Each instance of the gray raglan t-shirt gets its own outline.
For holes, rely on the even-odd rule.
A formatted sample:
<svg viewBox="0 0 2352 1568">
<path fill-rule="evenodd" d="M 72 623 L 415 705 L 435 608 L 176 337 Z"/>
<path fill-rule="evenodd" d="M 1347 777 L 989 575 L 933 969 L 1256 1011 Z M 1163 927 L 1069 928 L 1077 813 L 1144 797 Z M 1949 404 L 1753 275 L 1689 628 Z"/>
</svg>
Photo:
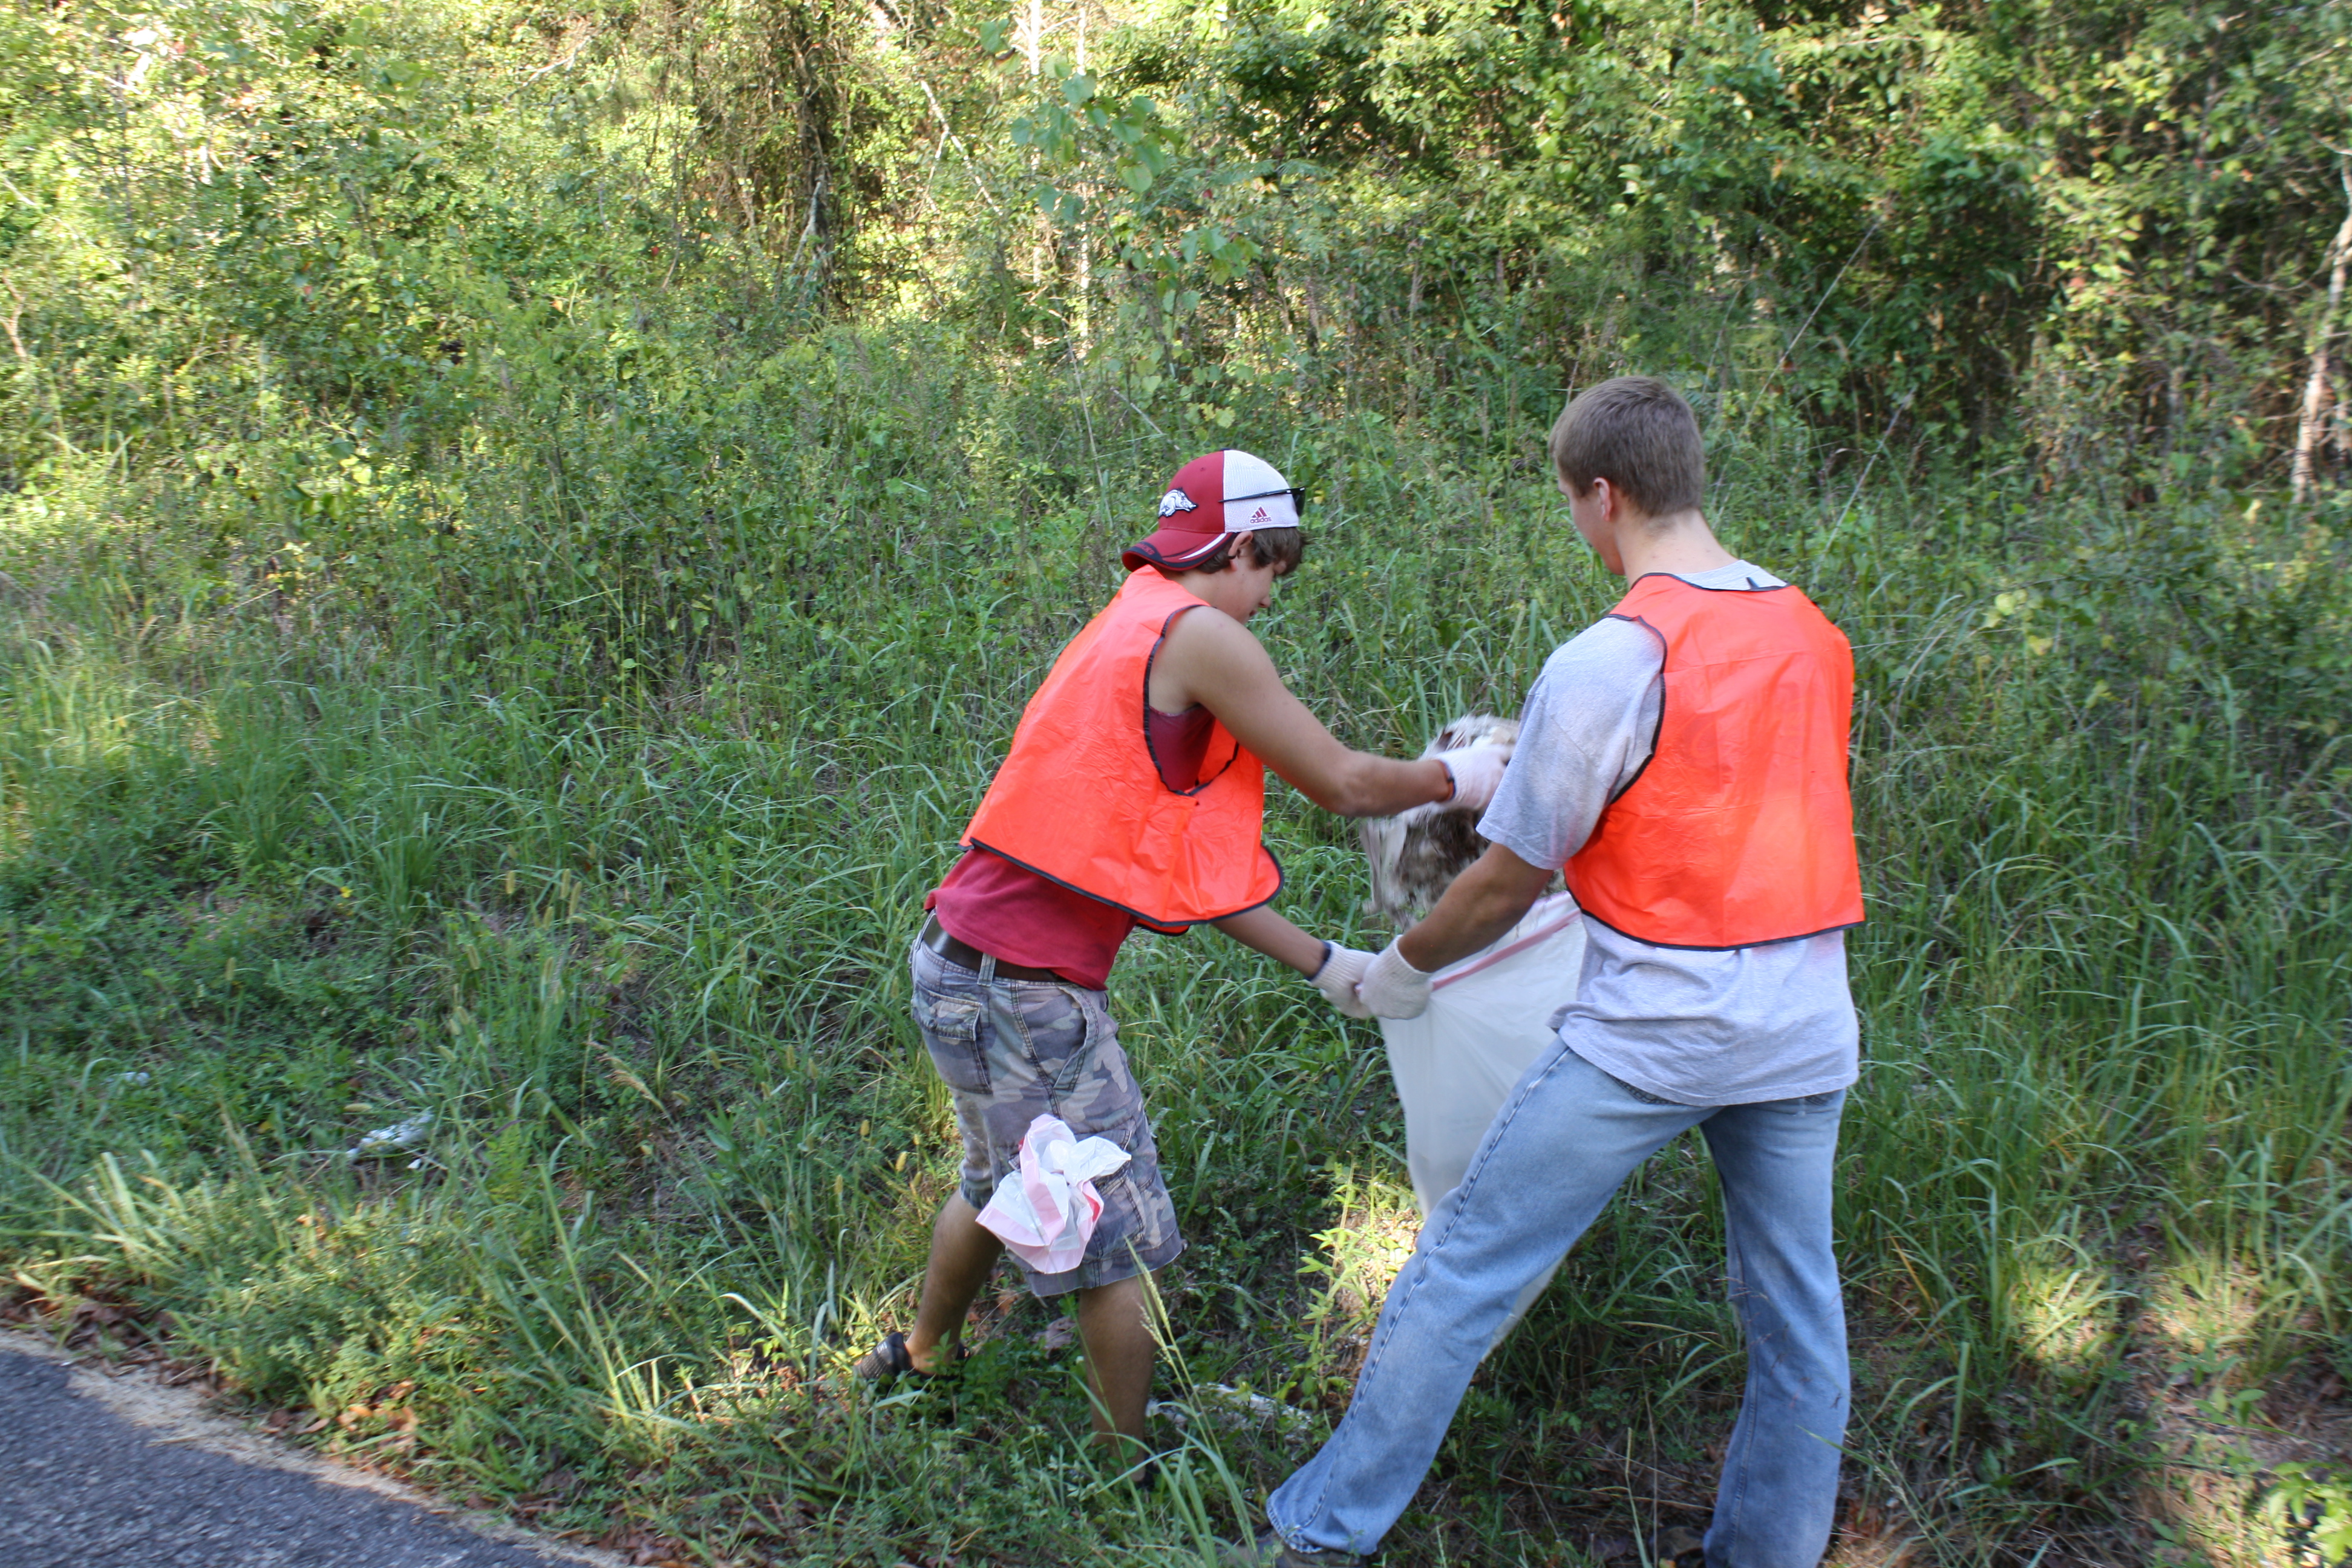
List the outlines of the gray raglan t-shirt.
<svg viewBox="0 0 2352 1568">
<path fill-rule="evenodd" d="M 1588 917 L 1580 984 L 1557 1026 L 1565 1045 L 1602 1070 L 1651 1095 L 1692 1106 L 1721 1106 L 1796 1098 L 1848 1087 L 1858 1077 L 1858 1026 L 1848 984 L 1843 931 L 1726 952 L 1662 948 L 1637 941 Z M 1554 651 L 1528 693 L 1514 756 L 1477 831 L 1534 866 L 1561 866 L 1585 844 L 1608 802 L 1633 782 L 1654 751 L 1663 707 L 1664 647 L 1654 632 L 1631 620 L 1602 619 Z M 1699 588 L 1730 589 L 1781 587 L 1783 581 L 1744 561 L 1683 578 Z"/>
</svg>

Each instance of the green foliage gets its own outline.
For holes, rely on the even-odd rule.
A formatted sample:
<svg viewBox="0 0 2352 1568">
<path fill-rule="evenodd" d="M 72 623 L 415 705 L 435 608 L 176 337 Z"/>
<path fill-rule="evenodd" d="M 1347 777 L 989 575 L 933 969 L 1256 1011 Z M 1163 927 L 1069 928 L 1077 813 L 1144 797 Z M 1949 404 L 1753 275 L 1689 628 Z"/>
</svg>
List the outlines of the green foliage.
<svg viewBox="0 0 2352 1568">
<path fill-rule="evenodd" d="M 2282 1466 L 2265 1505 L 2273 1519 L 2303 1531 L 2305 1542 L 2322 1564 L 2335 1564 L 2352 1557 L 2352 1486 L 2299 1463 Z"/>
<path fill-rule="evenodd" d="M 1776 379 L 1817 424 L 1866 437 L 1895 415 L 1980 437 L 2023 423 L 2039 428 L 2052 460 L 2074 464 L 2080 443 L 2129 430 L 2178 446 L 2227 423 L 2256 387 L 2288 384 L 2305 344 L 2294 323 L 2323 301 L 2309 284 L 2342 211 L 2334 176 L 2348 92 L 2342 15 L 2319 7 L 2231 18 L 2178 6 L 2011 7 L 1972 13 L 1872 6 L 1836 14 L 1643 4 L 1514 12 L 1486 6 L 1277 4 L 1220 9 L 1221 26 L 1182 8 L 1119 37 L 1108 84 L 1178 85 L 1201 163 L 1251 180 L 1220 200 L 1219 223 L 1251 236 L 1255 306 L 1270 291 L 1317 317 L 1343 291 L 1358 331 L 1399 308 L 1466 334 L 1494 331 L 1497 305 L 1517 300 L 1531 317 L 1503 324 L 1505 344 L 1543 359 L 1556 353 L 1562 319 L 1538 297 L 1594 256 L 1627 252 L 1688 276 L 1734 277 L 1728 315 L 1777 322 Z M 1196 219 L 1177 205 L 1145 217 L 1168 238 Z M 1076 213 L 1081 187 L 1065 183 L 1057 213 Z M 2257 449 L 2283 445 L 2273 424 Z"/>
<path fill-rule="evenodd" d="M 68 9 L 0 9 L 0 271 L 8 334 L 0 430 L 0 1236 L 26 1315 L 110 1302 L 333 1446 L 586 1536 L 671 1536 L 738 1562 L 1200 1560 L 1297 1456 L 1281 1432 L 1160 1427 L 1172 1484 L 1141 1499 L 1083 1458 L 1084 1400 L 1048 1310 L 1007 1294 L 959 1384 L 876 1397 L 843 1382 L 843 1355 L 903 1318 L 954 1151 L 951 1114 L 906 1023 L 898 956 L 1019 706 L 1181 462 L 1206 445 L 1248 445 L 1310 490 L 1317 546 L 1261 626 L 1291 682 L 1348 743 L 1398 752 L 1463 710 L 1510 710 L 1545 655 L 1615 592 L 1562 527 L 1539 443 L 1565 388 L 1632 367 L 1671 374 L 1701 410 L 1726 537 L 1814 591 L 1857 645 L 1857 782 L 1874 919 L 1851 943 L 1869 1052 L 1841 1191 L 1861 1372 L 1850 1526 L 1864 1549 L 1944 1562 L 2111 1560 L 2263 1518 L 2167 1500 L 2172 1470 L 2281 1477 L 2269 1537 L 2335 1520 L 2331 1473 L 2196 1449 L 2347 1363 L 2345 715 L 2352 710 L 2352 514 L 2339 488 L 2295 506 L 2263 484 L 2312 342 L 2346 95 L 2337 10 L 1779 8 L 1184 5 L 1093 21 L 812 3 L 698 11 L 169 5 L 124 28 Z M 1115 984 L 1192 1248 L 1165 1280 L 1175 1395 L 1227 1382 L 1336 1415 L 1405 1215 L 1377 1045 L 1278 971 L 1200 939 L 1137 942 Z M 1739 1376 L 1706 1162 L 1677 1149 L 1641 1173 L 1481 1378 L 1398 1556 L 1558 1563 L 1703 1498 Z M 1301 922 L 1369 942 L 1347 828 L 1277 791 L 1269 827 Z"/>
</svg>

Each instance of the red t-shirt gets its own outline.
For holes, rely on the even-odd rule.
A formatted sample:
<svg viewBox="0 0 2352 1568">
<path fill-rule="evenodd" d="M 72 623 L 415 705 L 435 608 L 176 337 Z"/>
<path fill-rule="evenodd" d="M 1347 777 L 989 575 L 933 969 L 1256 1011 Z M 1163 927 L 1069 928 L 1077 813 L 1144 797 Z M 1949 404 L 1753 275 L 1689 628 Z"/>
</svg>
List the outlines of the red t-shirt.
<svg viewBox="0 0 2352 1568">
<path fill-rule="evenodd" d="M 1048 970 L 1088 989 L 1104 989 L 1118 950 L 1136 922 L 1126 910 L 1052 881 L 986 850 L 969 849 L 925 903 L 950 935 L 1003 962 Z M 1163 784 L 1172 790 L 1187 791 L 1196 786 L 1215 720 L 1199 705 L 1172 716 L 1145 708 L 1148 740 Z"/>
</svg>

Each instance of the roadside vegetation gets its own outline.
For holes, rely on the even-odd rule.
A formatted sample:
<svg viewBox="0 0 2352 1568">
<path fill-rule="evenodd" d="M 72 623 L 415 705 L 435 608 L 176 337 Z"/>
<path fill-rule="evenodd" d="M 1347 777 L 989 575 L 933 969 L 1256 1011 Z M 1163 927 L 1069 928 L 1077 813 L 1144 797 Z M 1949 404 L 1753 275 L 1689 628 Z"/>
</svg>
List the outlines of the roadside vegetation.
<svg viewBox="0 0 2352 1568">
<path fill-rule="evenodd" d="M 1139 937 L 1112 983 L 1192 1249 L 1167 1275 L 1166 1485 L 1146 1493 L 1091 1466 L 1070 1329 L 1005 1278 L 960 1378 L 926 1391 L 854 1388 L 845 1363 L 910 1311 L 930 1215 L 953 1177 L 953 1120 L 905 1014 L 904 948 L 1027 691 L 1108 587 L 1169 472 L 1201 448 L 1245 445 L 1309 489 L 1311 550 L 1265 625 L 1290 681 L 1351 745 L 1412 751 L 1458 711 L 1512 711 L 1547 652 L 1614 599 L 1553 492 L 1540 437 L 1568 388 L 1631 368 L 1669 374 L 1701 411 L 1726 542 L 1808 586 L 1857 647 L 1856 786 L 1871 920 L 1850 946 L 1865 1033 L 1841 1202 L 1859 1376 L 1841 1564 L 2315 1563 L 2352 1531 L 2352 499 L 2344 361 L 2352 39 L 2343 7 L 1573 5 L 917 6 L 767 0 L 693 10 L 232 1 L 125 11 L 8 1 L 0 37 L 0 1314 L 98 1350 L 201 1366 L 284 1433 L 654 1563 L 1209 1562 L 1332 1418 L 1414 1219 L 1379 1037 L 1230 943 Z M 1740 1374 L 1708 1168 L 1692 1143 L 1638 1175 L 1476 1384 L 1390 1562 L 1565 1565 L 1632 1561 L 1651 1528 L 1703 1519 Z M 1374 944 L 1352 833 L 1277 789 L 1268 826 L 1300 924 Z M 1268 1394 L 1306 1420 L 1259 1423 L 1215 1385 Z"/>
</svg>

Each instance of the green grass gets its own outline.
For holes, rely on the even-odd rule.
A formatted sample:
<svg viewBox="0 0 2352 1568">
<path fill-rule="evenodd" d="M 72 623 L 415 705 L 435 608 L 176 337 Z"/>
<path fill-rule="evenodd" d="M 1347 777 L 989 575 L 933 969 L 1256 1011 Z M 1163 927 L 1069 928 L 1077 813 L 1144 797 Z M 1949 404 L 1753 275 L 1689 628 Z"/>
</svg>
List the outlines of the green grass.
<svg viewBox="0 0 2352 1568">
<path fill-rule="evenodd" d="M 717 1562 L 1200 1562 L 1302 1452 L 1283 1436 L 1192 1425 L 1167 1493 L 1142 1499 L 1088 1462 L 1074 1356 L 1007 1278 L 960 1384 L 877 1399 L 845 1384 L 843 1358 L 909 1312 L 930 1213 L 953 1180 L 953 1120 L 905 1016 L 902 951 L 1019 708 L 1056 645 L 1109 590 L 1122 521 L 1183 454 L 1066 373 L 957 361 L 939 340 L 841 332 L 812 341 L 835 397 L 724 404 L 747 458 L 698 481 L 715 524 L 692 582 L 618 607 L 563 545 L 625 506 L 623 437 L 586 416 L 551 432 L 607 489 L 552 503 L 528 453 L 462 453 L 469 532 L 432 532 L 269 581 L 222 574 L 164 499 L 143 524 L 109 516 L 123 480 L 86 475 L 5 524 L 15 626 L 0 667 L 0 1219 L 21 1315 L 60 1325 L 93 1299 L 230 1382 L 331 1447 L 557 1529 Z M 2341 534 L 2250 527 L 2241 497 L 2182 492 L 2128 507 L 1952 475 L 1809 489 L 1779 437 L 1718 449 L 1717 515 L 1736 547 L 1808 584 L 1853 637 L 1862 671 L 1856 773 L 1872 920 L 1851 942 L 1867 1062 L 1846 1126 L 1841 1220 L 1860 1372 L 1843 1560 L 1974 1563 L 2264 1561 L 2257 1489 L 2272 1463 L 2339 1458 L 2352 1185 L 2344 1163 L 2347 940 Z M 1192 1248 L 1161 1282 L 1174 1349 L 1164 1392 L 1240 1382 L 1333 1417 L 1412 1211 L 1377 1035 L 1335 1017 L 1290 974 L 1208 934 L 1136 942 L 1112 983 Z M 1703 1513 L 1740 1380 L 1708 1168 L 1689 1139 L 1635 1177 L 1475 1388 L 1391 1561 L 1578 1563 L 1590 1545 Z M 1531 461 L 1535 428 L 1475 440 L 1469 417 L 1375 420 L 1267 401 L 1248 437 L 1334 499 L 1265 634 L 1296 688 L 1352 743 L 1402 750 L 1461 709 L 1511 709 L 1547 651 L 1611 602 Z M 1268 826 L 1302 924 L 1360 937 L 1361 869 L 1346 826 L 1278 790 Z M 844 431 L 921 405 L 967 411 L 880 468 Z M 394 1158 L 346 1158 L 362 1133 L 430 1110 L 430 1136 Z M 501 621 L 496 574 L 527 557 L 542 586 Z"/>
</svg>

